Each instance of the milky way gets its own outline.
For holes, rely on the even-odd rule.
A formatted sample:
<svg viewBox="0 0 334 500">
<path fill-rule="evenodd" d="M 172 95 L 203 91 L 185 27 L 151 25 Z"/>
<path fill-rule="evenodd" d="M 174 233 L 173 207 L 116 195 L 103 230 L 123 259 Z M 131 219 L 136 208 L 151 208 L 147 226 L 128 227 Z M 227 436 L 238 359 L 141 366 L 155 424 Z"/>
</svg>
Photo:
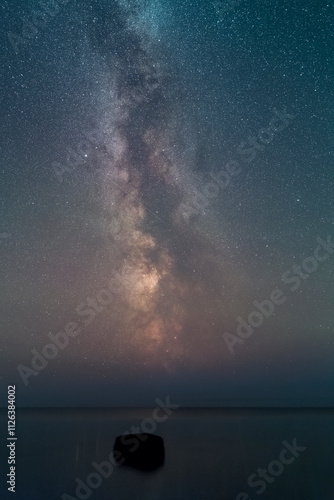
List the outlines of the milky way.
<svg viewBox="0 0 334 500">
<path fill-rule="evenodd" d="M 126 278 L 125 290 L 120 299 L 119 312 L 113 314 L 121 333 L 120 337 L 113 337 L 113 323 L 111 322 L 109 348 L 128 352 L 134 363 L 158 364 L 172 370 L 174 362 L 184 363 L 187 359 L 201 363 L 207 362 L 206 345 L 217 337 L 217 327 L 212 330 L 214 308 L 203 308 L 203 300 L 220 292 L 218 262 L 224 265 L 216 247 L 208 250 L 206 239 L 211 235 L 201 229 L 200 224 L 189 226 L 188 213 L 191 209 L 191 198 L 197 189 L 182 157 L 185 147 L 173 99 L 181 98 L 168 87 L 174 82 L 159 60 L 159 50 L 155 43 L 136 30 L 135 17 L 130 25 L 126 9 L 116 9 L 111 18 L 107 17 L 103 9 L 93 10 L 90 14 L 99 28 L 99 35 L 91 36 L 114 74 L 113 87 L 109 89 L 113 99 L 111 116 L 106 115 L 103 126 L 109 131 L 105 146 L 109 154 L 103 162 L 97 157 L 103 206 L 109 218 L 110 248 L 113 268 L 121 269 Z M 203 331 L 198 329 L 199 320 L 195 312 L 197 306 Z M 207 285 L 209 275 L 217 278 Z M 105 32 L 101 30 L 102 18 L 106 26 Z M 179 249 L 183 249 L 184 256 L 180 259 Z M 106 136 L 102 127 L 101 138 Z"/>
<path fill-rule="evenodd" d="M 306 392 L 307 360 L 313 357 L 319 379 L 328 380 L 333 322 L 329 306 L 333 264 L 330 259 L 302 281 L 295 293 L 281 280 L 284 273 L 313 254 L 319 237 L 326 239 L 332 231 L 332 143 L 328 125 L 332 108 L 329 74 L 331 48 L 327 36 L 331 23 L 327 5 L 294 5 L 254 6 L 246 0 L 223 12 L 209 2 L 89 1 L 68 3 L 15 54 L 10 36 L 1 63 L 7 70 L 2 86 L 9 91 L 3 100 L 4 166 L 3 177 L 6 189 L 0 243 L 4 258 L 3 285 L 7 293 L 2 306 L 8 344 L 5 373 L 16 373 L 18 363 L 29 364 L 32 349 L 42 350 L 50 335 L 63 330 L 68 321 L 78 321 L 83 330 L 34 382 L 43 392 L 50 380 L 73 380 L 73 393 L 79 384 L 128 380 L 129 397 L 136 393 L 136 380 L 154 380 L 153 392 L 169 379 L 172 387 L 186 394 L 194 377 L 204 380 L 196 400 L 202 400 L 210 389 L 212 398 L 248 394 L 247 379 L 255 397 L 262 388 L 260 381 L 284 395 L 287 374 L 297 374 Z M 287 299 L 250 332 L 254 303 L 266 300 L 279 288 Z M 121 282 L 121 292 L 113 293 L 107 304 L 98 306 L 89 323 L 79 313 L 112 279 Z M 5 32 L 14 33 L 27 12 L 6 5 Z M 239 336 L 237 328 L 244 319 L 247 330 Z M 227 341 L 226 333 L 233 336 L 233 350 Z"/>
</svg>

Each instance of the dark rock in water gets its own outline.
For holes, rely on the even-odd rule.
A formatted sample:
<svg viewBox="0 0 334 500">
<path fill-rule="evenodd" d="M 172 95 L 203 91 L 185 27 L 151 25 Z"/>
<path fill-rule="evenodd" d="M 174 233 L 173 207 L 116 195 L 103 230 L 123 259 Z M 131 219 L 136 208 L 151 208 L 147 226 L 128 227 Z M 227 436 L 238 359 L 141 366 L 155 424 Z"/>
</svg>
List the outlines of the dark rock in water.
<svg viewBox="0 0 334 500">
<path fill-rule="evenodd" d="M 114 457 L 120 464 L 134 467 L 140 470 L 153 470 L 163 465 L 165 453 L 164 448 L 164 443 L 162 438 L 153 434 L 147 433 L 143 433 L 139 434 L 130 434 L 119 436 L 115 439 L 113 454 L 114 452 Z"/>
</svg>

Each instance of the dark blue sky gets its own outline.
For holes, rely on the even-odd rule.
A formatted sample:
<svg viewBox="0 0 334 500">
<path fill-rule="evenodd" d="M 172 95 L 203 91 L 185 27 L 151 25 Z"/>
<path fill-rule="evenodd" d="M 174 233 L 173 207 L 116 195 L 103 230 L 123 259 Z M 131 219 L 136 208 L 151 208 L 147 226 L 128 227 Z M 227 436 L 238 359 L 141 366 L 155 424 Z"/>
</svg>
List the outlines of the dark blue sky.
<svg viewBox="0 0 334 500">
<path fill-rule="evenodd" d="M 8 384 L 18 384 L 18 405 L 145 406 L 167 392 L 180 405 L 332 404 L 333 314 L 332 310 L 334 255 L 333 182 L 333 6 L 324 1 L 217 2 L 95 1 L 52 3 L 2 3 L 0 64 L 2 216 L 0 235 L 2 302 L 1 394 Z"/>
</svg>

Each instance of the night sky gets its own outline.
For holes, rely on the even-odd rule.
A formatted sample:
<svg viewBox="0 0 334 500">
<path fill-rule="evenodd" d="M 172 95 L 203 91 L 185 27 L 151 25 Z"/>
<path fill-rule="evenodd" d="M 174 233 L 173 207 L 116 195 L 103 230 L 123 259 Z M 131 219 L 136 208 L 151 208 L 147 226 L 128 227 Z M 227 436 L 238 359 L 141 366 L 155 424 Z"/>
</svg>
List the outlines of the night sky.
<svg viewBox="0 0 334 500">
<path fill-rule="evenodd" d="M 1 106 L 1 216 L 0 239 L 1 264 L 1 402 L 5 405 L 6 385 L 17 384 L 17 404 L 23 406 L 154 406 L 154 398 L 170 396 L 172 403 L 195 406 L 248 405 L 333 405 L 334 316 L 333 103 L 334 6 L 325 0 L 217 1 L 135 0 L 31 1 L 1 2 L 0 102 Z"/>
</svg>

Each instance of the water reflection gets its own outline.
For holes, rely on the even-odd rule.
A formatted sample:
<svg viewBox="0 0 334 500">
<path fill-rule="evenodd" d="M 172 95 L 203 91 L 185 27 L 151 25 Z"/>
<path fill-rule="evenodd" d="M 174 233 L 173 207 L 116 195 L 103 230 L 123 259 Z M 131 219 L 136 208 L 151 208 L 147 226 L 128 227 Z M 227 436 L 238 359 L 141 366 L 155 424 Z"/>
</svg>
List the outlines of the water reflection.
<svg viewBox="0 0 334 500">
<path fill-rule="evenodd" d="M 110 475 L 106 465 L 112 455 L 115 438 L 150 416 L 150 410 L 55 409 L 51 410 L 18 410 L 17 455 L 17 500 L 24 500 L 44 498 L 52 499 L 95 498 L 99 500 L 120 499 L 184 500 L 236 498 L 242 493 L 251 499 L 257 498 L 261 489 L 260 480 L 266 484 L 261 499 L 280 500 L 284 498 L 310 500 L 327 500 L 334 495 L 332 477 L 332 456 L 334 436 L 334 410 L 179 410 L 167 421 L 158 425 L 157 434 L 163 437 L 165 445 L 165 462 L 163 467 L 149 474 L 130 468 L 114 466 Z M 283 467 L 278 464 L 285 441 L 291 447 L 296 446 L 305 448 L 294 461 Z M 6 459 L 6 451 L 2 446 L 1 455 L 2 464 Z M 263 468 L 272 481 L 261 477 Z M 2 411 L 1 418 L 4 428 L 7 416 Z M 292 457 L 291 451 L 284 456 L 287 461 Z"/>
</svg>

